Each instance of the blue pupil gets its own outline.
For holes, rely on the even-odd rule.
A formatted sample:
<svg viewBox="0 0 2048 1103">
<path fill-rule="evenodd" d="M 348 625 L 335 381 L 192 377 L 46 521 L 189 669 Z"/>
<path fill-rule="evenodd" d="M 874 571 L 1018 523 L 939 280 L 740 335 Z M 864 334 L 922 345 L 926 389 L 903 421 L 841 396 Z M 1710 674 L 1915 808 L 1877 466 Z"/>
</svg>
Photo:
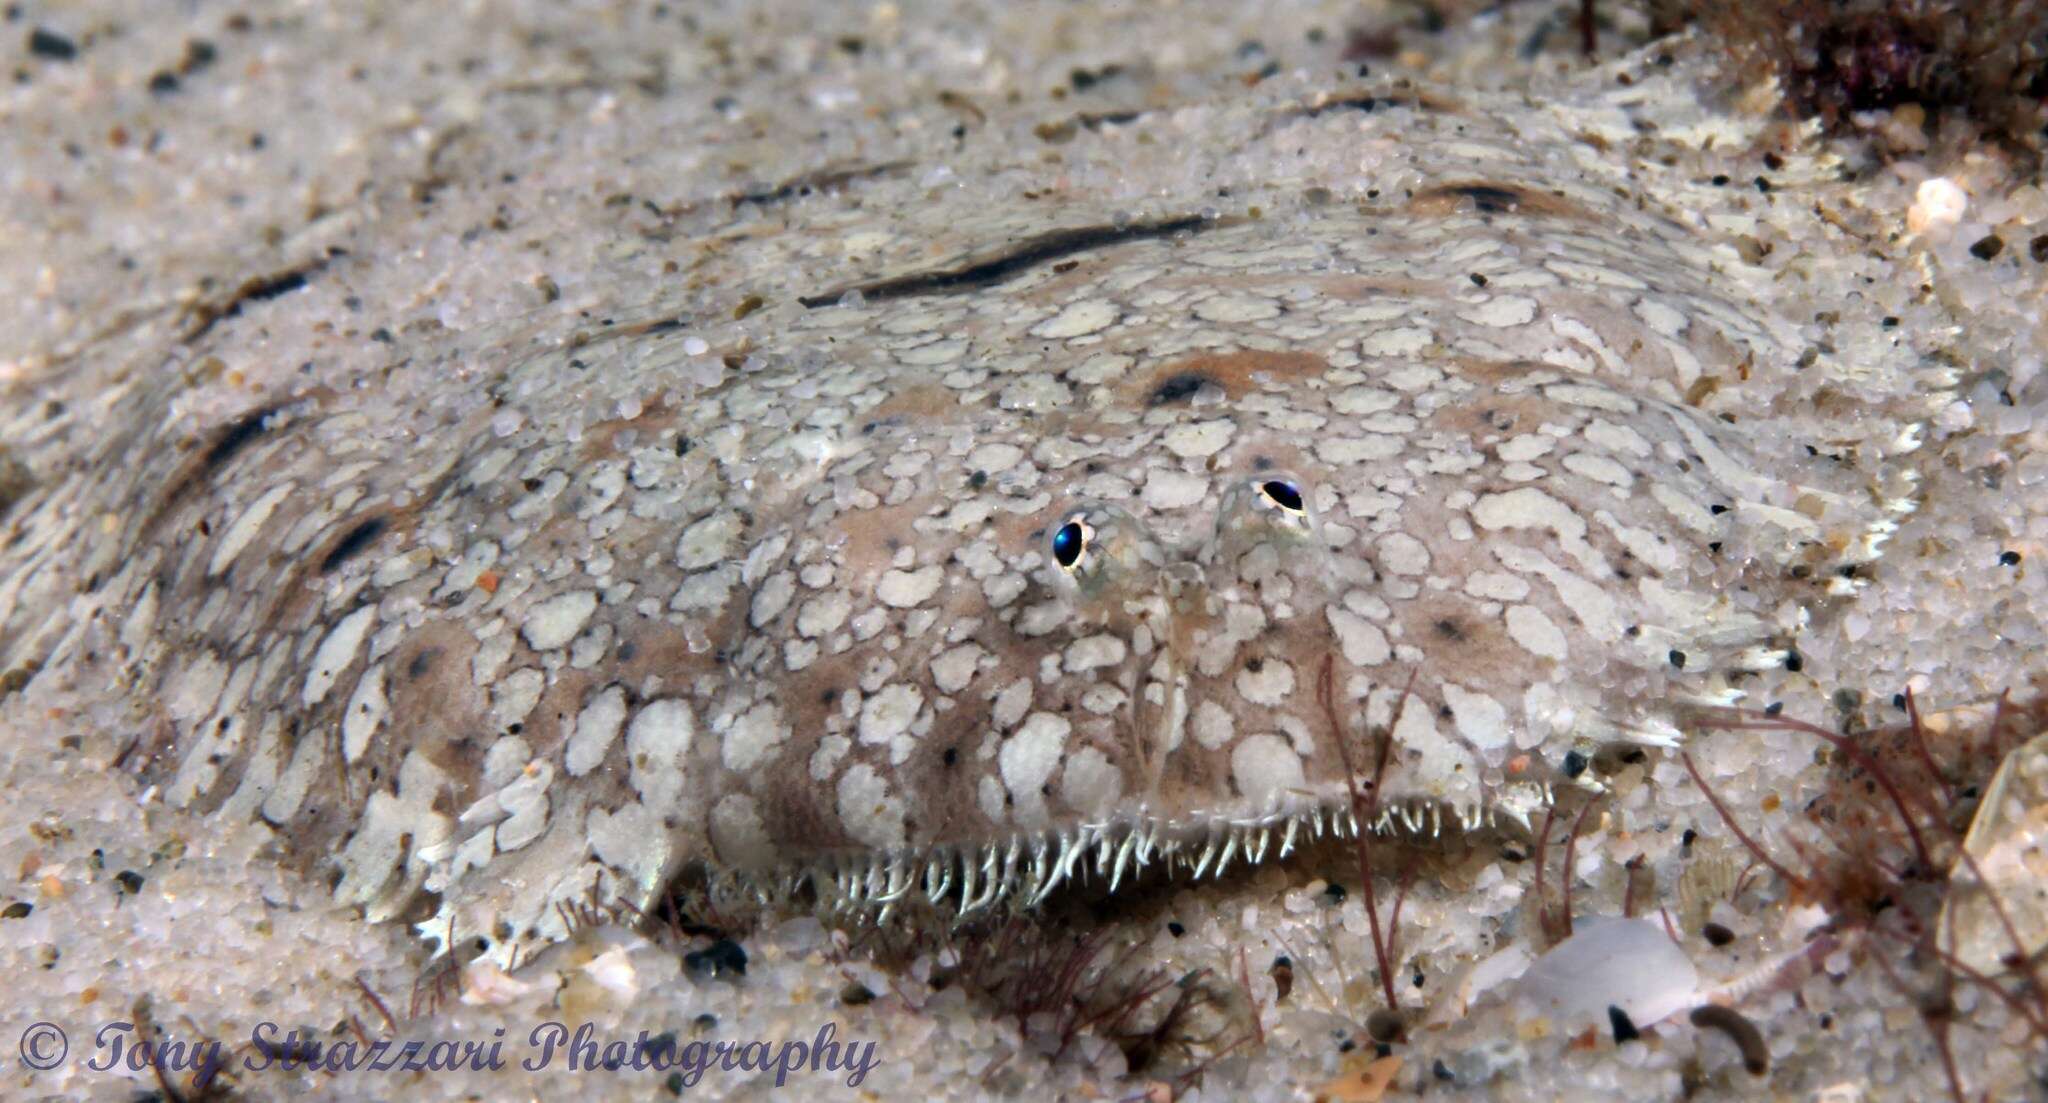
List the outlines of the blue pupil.
<svg viewBox="0 0 2048 1103">
<path fill-rule="evenodd" d="M 1052 540 L 1052 551 L 1057 562 L 1064 568 L 1071 568 L 1079 561 L 1083 548 L 1083 530 L 1078 522 L 1070 521 L 1057 531 Z"/>
<path fill-rule="evenodd" d="M 1290 512 L 1304 512 L 1304 504 L 1299 490 L 1291 483 L 1279 480 L 1272 480 L 1263 484 L 1261 490 L 1273 501 Z"/>
</svg>

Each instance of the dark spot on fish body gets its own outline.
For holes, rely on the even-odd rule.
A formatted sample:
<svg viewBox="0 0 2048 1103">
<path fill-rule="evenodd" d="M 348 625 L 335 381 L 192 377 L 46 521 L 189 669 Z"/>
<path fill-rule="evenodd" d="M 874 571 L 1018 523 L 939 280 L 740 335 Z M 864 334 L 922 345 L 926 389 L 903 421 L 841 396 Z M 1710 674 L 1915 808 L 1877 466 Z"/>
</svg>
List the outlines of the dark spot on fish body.
<svg viewBox="0 0 2048 1103">
<path fill-rule="evenodd" d="M 846 294 L 858 291 L 866 301 L 874 302 L 980 289 L 1004 282 L 1038 266 L 1084 252 L 1130 242 L 1171 237 L 1183 233 L 1198 233 L 1222 224 L 1223 220 L 1192 215 L 1118 226 L 1094 226 L 1052 231 L 1027 239 L 1001 254 L 949 268 L 894 277 L 799 298 L 799 302 L 809 310 L 838 304 Z"/>
<path fill-rule="evenodd" d="M 388 517 L 380 515 L 363 520 L 338 539 L 328 553 L 322 560 L 318 569 L 321 574 L 331 573 L 351 558 L 361 553 L 377 540 L 389 527 Z"/>
<path fill-rule="evenodd" d="M 1512 213 L 1519 208 L 1520 199 L 1517 193 L 1507 189 L 1480 185 L 1467 185 L 1454 188 L 1455 192 L 1470 201 L 1475 208 L 1484 213 Z"/>
<path fill-rule="evenodd" d="M 1173 375 L 1157 384 L 1147 398 L 1147 405 L 1155 406 L 1191 400 L 1205 384 L 1212 384 L 1211 380 L 1199 373 L 1186 372 Z"/>
<path fill-rule="evenodd" d="M 430 673 L 441 652 L 439 647 L 429 646 L 419 649 L 407 663 L 405 670 L 406 677 L 410 680 L 416 680 Z"/>
<path fill-rule="evenodd" d="M 246 414 L 227 427 L 209 448 L 202 461 L 203 470 L 210 473 L 227 463 L 267 430 L 266 421 L 278 413 L 279 406 L 267 406 Z"/>
</svg>

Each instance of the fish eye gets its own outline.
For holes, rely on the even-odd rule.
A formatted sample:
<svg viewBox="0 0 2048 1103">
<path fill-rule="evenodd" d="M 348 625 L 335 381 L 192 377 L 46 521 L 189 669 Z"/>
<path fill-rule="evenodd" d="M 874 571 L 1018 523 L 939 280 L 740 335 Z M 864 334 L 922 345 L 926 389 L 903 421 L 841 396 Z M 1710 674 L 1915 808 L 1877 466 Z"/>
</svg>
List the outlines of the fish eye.
<svg viewBox="0 0 2048 1103">
<path fill-rule="evenodd" d="M 1261 495 L 1269 502 L 1290 514 L 1300 515 L 1306 512 L 1304 500 L 1300 490 L 1294 483 L 1279 479 L 1271 479 L 1259 484 L 1258 489 Z"/>
<path fill-rule="evenodd" d="M 1056 531 L 1051 540 L 1051 548 L 1054 559 L 1061 568 L 1070 572 L 1076 570 L 1092 538 L 1092 529 L 1079 518 L 1069 520 Z"/>
</svg>

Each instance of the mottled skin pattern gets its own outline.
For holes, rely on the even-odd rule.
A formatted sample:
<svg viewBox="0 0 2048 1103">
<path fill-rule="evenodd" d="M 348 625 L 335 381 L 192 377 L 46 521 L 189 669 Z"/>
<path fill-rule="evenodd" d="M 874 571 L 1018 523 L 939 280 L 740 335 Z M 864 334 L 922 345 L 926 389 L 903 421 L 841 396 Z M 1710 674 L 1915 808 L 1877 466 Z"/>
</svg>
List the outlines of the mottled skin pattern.
<svg viewBox="0 0 2048 1103">
<path fill-rule="evenodd" d="M 1688 706 L 1731 702 L 1749 678 L 1797 668 L 1800 626 L 1845 599 L 1892 524 L 1873 472 L 1759 425 L 1737 380 L 1789 370 L 1798 353 L 1691 229 L 1573 174 L 1470 177 L 1468 163 L 1514 161 L 1510 135 L 1488 147 L 1438 143 L 1399 195 L 1308 202 L 1282 217 L 1215 216 L 1169 234 L 1106 235 L 1069 254 L 917 285 L 873 282 L 915 271 L 966 272 L 1017 243 L 879 272 L 810 273 L 825 302 L 728 321 L 751 288 L 720 287 L 715 314 L 597 328 L 587 345 L 538 351 L 509 339 L 489 359 L 396 363 L 388 386 L 292 396 L 226 425 L 153 424 L 107 447 L 108 523 L 72 521 L 14 558 L 67 563 L 119 618 L 129 675 L 166 710 L 157 734 L 126 759 L 169 803 L 277 824 L 295 859 L 375 917 L 407 917 L 433 939 L 505 959 L 564 930 L 556 903 L 591 898 L 643 908 L 691 862 L 768 895 L 805 887 L 826 905 L 865 913 L 909 897 L 967 910 L 1034 899 L 1074 875 L 1118 877 L 1163 855 L 1184 874 L 1284 852 L 1302 831 L 1345 829 L 1346 768 L 1315 686 L 1331 660 L 1346 738 L 1387 722 L 1411 677 L 1386 795 L 1395 826 L 1426 833 L 1539 810 L 1573 750 L 1676 740 Z M 605 421 L 571 417 L 583 379 L 628 365 L 659 380 Z M 434 387 L 429 372 L 476 393 L 467 408 L 401 405 Z M 19 576 L 0 597 L 17 632 L 35 609 Z M 1097 224 L 1047 206 L 1030 234 Z M 1071 521 L 1086 540 L 1068 566 L 1051 541 Z"/>
</svg>

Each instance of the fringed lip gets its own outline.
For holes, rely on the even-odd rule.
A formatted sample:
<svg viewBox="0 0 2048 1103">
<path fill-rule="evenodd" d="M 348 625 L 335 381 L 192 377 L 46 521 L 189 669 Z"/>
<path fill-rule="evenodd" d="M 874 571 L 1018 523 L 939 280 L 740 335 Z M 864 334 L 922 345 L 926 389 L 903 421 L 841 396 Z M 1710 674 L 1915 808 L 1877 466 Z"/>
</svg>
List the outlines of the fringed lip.
<svg viewBox="0 0 2048 1103">
<path fill-rule="evenodd" d="M 719 895 L 773 907 L 807 899 L 821 912 L 884 925 L 906 905 L 933 908 L 958 923 L 1004 906 L 1025 910 L 1038 907 L 1063 887 L 1098 881 L 1113 893 L 1151 868 L 1161 868 L 1169 879 L 1191 881 L 1219 877 L 1236 862 L 1256 865 L 1289 857 L 1297 848 L 1329 839 L 1356 839 L 1361 821 L 1347 797 L 1334 794 L 1247 818 L 1222 815 L 1165 817 L 1147 814 L 1014 834 L 987 842 L 889 851 L 844 851 L 763 871 L 721 870 L 712 876 Z M 1433 839 L 1449 831 L 1470 833 L 1511 823 L 1527 829 L 1526 812 L 1496 802 L 1460 804 L 1418 798 L 1384 805 L 1367 825 L 1371 833 Z M 1554 795 L 1545 787 L 1539 798 L 1549 804 Z"/>
</svg>

